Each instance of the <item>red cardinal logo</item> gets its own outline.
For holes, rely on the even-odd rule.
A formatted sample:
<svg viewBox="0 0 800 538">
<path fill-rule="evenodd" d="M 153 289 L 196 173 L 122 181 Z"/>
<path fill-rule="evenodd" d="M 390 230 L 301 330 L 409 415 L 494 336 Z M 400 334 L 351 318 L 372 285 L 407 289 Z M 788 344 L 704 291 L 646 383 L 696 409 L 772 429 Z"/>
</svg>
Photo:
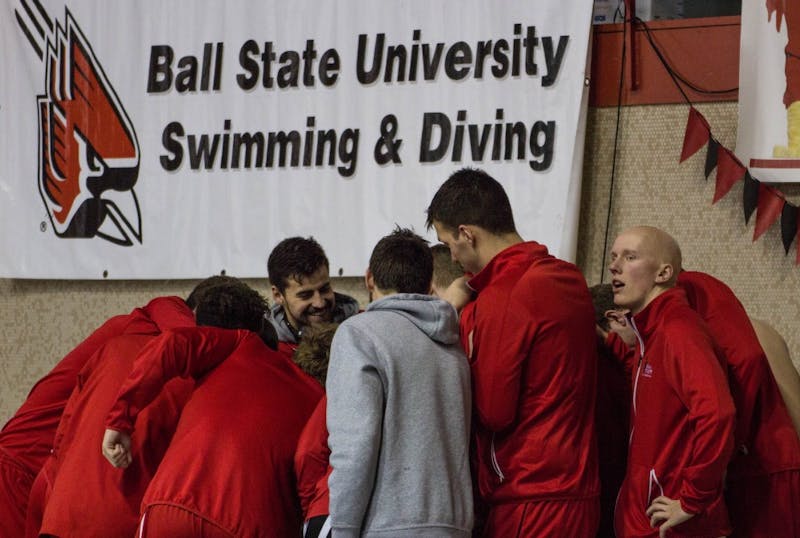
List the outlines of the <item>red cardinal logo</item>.
<svg viewBox="0 0 800 538">
<path fill-rule="evenodd" d="M 140 156 L 139 146 L 133 126 L 97 59 L 88 41 L 70 13 L 66 9 L 66 29 L 56 22 L 55 29 L 45 36 L 43 59 L 45 70 L 45 93 L 37 97 L 39 124 L 39 163 L 38 186 L 54 230 L 59 237 L 78 238 L 101 237 L 117 244 L 128 246 L 142 241 L 140 211 L 134 188 L 138 175 Z M 18 21 L 36 50 L 36 45 L 17 12 Z M 45 12 L 40 9 L 40 14 L 49 22 Z"/>
</svg>

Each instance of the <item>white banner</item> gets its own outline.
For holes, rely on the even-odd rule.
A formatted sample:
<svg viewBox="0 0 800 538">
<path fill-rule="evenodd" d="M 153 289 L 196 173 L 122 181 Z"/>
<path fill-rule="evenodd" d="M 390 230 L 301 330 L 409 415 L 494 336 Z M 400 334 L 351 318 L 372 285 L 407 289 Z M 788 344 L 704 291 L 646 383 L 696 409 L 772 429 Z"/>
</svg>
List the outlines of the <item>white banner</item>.
<svg viewBox="0 0 800 538">
<path fill-rule="evenodd" d="M 328 252 L 332 275 L 362 275 L 375 242 L 398 224 L 425 234 L 425 209 L 440 184 L 454 171 L 465 166 L 481 167 L 505 185 L 521 235 L 545 243 L 556 256 L 574 259 L 582 162 L 586 65 L 592 5 L 582 0 L 498 1 L 320 1 L 82 0 L 1 0 L 0 51 L 5 72 L 0 85 L 0 276 L 24 278 L 198 278 L 221 272 L 241 277 L 263 277 L 269 250 L 286 236 L 314 236 Z"/>
<path fill-rule="evenodd" d="M 794 0 L 744 0 L 742 4 L 739 88 L 739 115 L 736 150 L 736 155 L 757 180 L 767 182 L 800 182 L 800 34 L 800 4 Z"/>
</svg>

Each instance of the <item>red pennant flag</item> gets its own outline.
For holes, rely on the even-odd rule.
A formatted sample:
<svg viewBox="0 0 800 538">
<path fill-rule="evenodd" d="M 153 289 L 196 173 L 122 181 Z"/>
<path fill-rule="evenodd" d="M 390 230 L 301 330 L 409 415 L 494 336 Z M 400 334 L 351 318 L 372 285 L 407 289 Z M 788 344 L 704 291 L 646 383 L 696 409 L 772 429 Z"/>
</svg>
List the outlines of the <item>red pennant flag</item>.
<svg viewBox="0 0 800 538">
<path fill-rule="evenodd" d="M 746 170 L 731 151 L 720 145 L 718 152 L 717 174 L 714 198 L 712 203 L 715 203 L 727 194 L 735 183 L 744 178 Z"/>
<path fill-rule="evenodd" d="M 800 219 L 798 219 L 797 238 L 797 248 L 796 265 L 800 265 Z"/>
<path fill-rule="evenodd" d="M 800 265 L 800 219 L 798 219 L 797 228 L 797 236 L 796 234 L 797 242 L 797 248 L 796 265 Z"/>
<path fill-rule="evenodd" d="M 753 241 L 756 241 L 781 215 L 785 201 L 783 194 L 762 182 L 759 188 L 759 195 L 754 234 Z"/>
<path fill-rule="evenodd" d="M 694 107 L 690 107 L 685 133 L 683 148 L 681 153 L 680 162 L 682 162 L 693 155 L 706 144 L 708 143 L 710 135 L 710 128 L 706 120 Z"/>
</svg>

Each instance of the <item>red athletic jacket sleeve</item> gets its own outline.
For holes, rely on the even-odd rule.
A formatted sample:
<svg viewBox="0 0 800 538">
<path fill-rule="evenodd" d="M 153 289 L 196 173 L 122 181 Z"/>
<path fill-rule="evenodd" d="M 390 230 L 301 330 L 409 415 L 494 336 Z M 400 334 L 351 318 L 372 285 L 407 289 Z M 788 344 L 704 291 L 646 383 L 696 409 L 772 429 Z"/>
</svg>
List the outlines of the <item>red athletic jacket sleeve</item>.
<svg viewBox="0 0 800 538">
<path fill-rule="evenodd" d="M 729 392 L 726 377 L 709 338 L 687 322 L 678 332 L 685 338 L 672 338 L 668 344 L 668 355 L 674 359 L 665 363 L 666 374 L 687 409 L 694 433 L 691 443 L 693 448 L 691 463 L 680 471 L 683 479 L 680 491 L 680 501 L 684 511 L 693 514 L 700 513 L 720 495 L 721 479 L 732 455 L 735 423 L 735 408 Z"/>
<path fill-rule="evenodd" d="M 106 421 L 107 428 L 126 433 L 132 433 L 137 414 L 157 396 L 166 382 L 175 377 L 190 377 L 199 378 L 218 365 L 230 355 L 244 338 L 250 333 L 244 330 L 230 330 L 211 327 L 190 327 L 171 330 L 164 333 L 148 344 L 137 357 L 130 375 L 121 388 Z"/>
<path fill-rule="evenodd" d="M 471 365 L 474 384 L 474 392 L 473 399 L 475 408 L 482 424 L 491 431 L 499 432 L 511 425 L 516 420 L 522 374 L 522 366 L 529 353 L 536 327 L 536 315 L 530 311 L 530 305 L 523 301 L 517 293 L 503 297 L 497 297 L 493 303 L 498 306 L 491 312 L 476 312 L 476 326 L 473 338 L 473 361 Z"/>
<path fill-rule="evenodd" d="M 605 348 L 609 351 L 610 355 L 614 357 L 623 367 L 630 380 L 635 369 L 636 351 L 636 346 L 628 346 L 618 334 L 612 331 L 609 331 L 604 343 Z"/>
<path fill-rule="evenodd" d="M 679 274 L 678 283 L 686 292 L 690 305 L 704 320 L 712 337 L 724 355 L 729 372 L 731 391 L 737 410 L 737 445 L 747 445 L 753 438 L 753 422 L 761 389 L 771 374 L 768 363 L 745 309 L 733 292 L 726 284 L 711 276 L 700 272 L 684 271 Z"/>
<path fill-rule="evenodd" d="M 313 514 L 309 512 L 312 502 L 323 496 L 327 497 L 327 476 L 329 472 L 329 463 L 330 451 L 327 444 L 328 434 L 326 424 L 326 415 L 327 399 L 323 397 L 310 417 L 299 438 L 294 460 L 297 489 L 305 521 L 319 514 Z M 327 513 L 327 507 L 323 513 Z"/>
<path fill-rule="evenodd" d="M 184 300 L 176 296 L 165 296 L 156 298 L 152 300 L 145 306 L 142 309 L 151 321 L 157 325 L 159 330 L 164 331 L 180 327 L 190 327 L 195 325 L 195 319 L 193 313 Z"/>
<path fill-rule="evenodd" d="M 64 357 L 50 373 L 36 383 L 30 392 L 24 406 L 34 406 L 49 403 L 54 400 L 67 400 L 77 381 L 77 375 L 94 353 L 110 339 L 123 333 L 130 320 L 130 315 L 119 315 L 110 318 Z"/>
</svg>

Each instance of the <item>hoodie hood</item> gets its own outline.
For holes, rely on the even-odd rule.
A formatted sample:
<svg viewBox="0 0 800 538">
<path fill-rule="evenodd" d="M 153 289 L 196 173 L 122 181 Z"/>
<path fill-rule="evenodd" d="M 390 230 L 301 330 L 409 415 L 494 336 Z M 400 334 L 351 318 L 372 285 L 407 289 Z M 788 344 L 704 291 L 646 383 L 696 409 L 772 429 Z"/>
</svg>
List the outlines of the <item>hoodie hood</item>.
<svg viewBox="0 0 800 538">
<path fill-rule="evenodd" d="M 280 342 L 287 342 L 295 344 L 299 343 L 300 333 L 290 325 L 283 306 L 279 304 L 275 304 L 271 309 L 271 313 L 270 320 L 276 331 Z M 331 321 L 334 323 L 340 323 L 351 316 L 359 312 L 359 304 L 357 300 L 352 297 L 338 293 L 334 293 L 335 299 L 334 313 Z"/>
<path fill-rule="evenodd" d="M 457 343 L 459 338 L 458 325 L 458 318 L 455 308 L 449 303 L 432 295 L 412 294 L 393 294 L 375 301 L 368 306 L 366 311 L 390 311 L 398 314 L 406 318 L 433 340 L 443 344 L 450 345 Z"/>
</svg>

